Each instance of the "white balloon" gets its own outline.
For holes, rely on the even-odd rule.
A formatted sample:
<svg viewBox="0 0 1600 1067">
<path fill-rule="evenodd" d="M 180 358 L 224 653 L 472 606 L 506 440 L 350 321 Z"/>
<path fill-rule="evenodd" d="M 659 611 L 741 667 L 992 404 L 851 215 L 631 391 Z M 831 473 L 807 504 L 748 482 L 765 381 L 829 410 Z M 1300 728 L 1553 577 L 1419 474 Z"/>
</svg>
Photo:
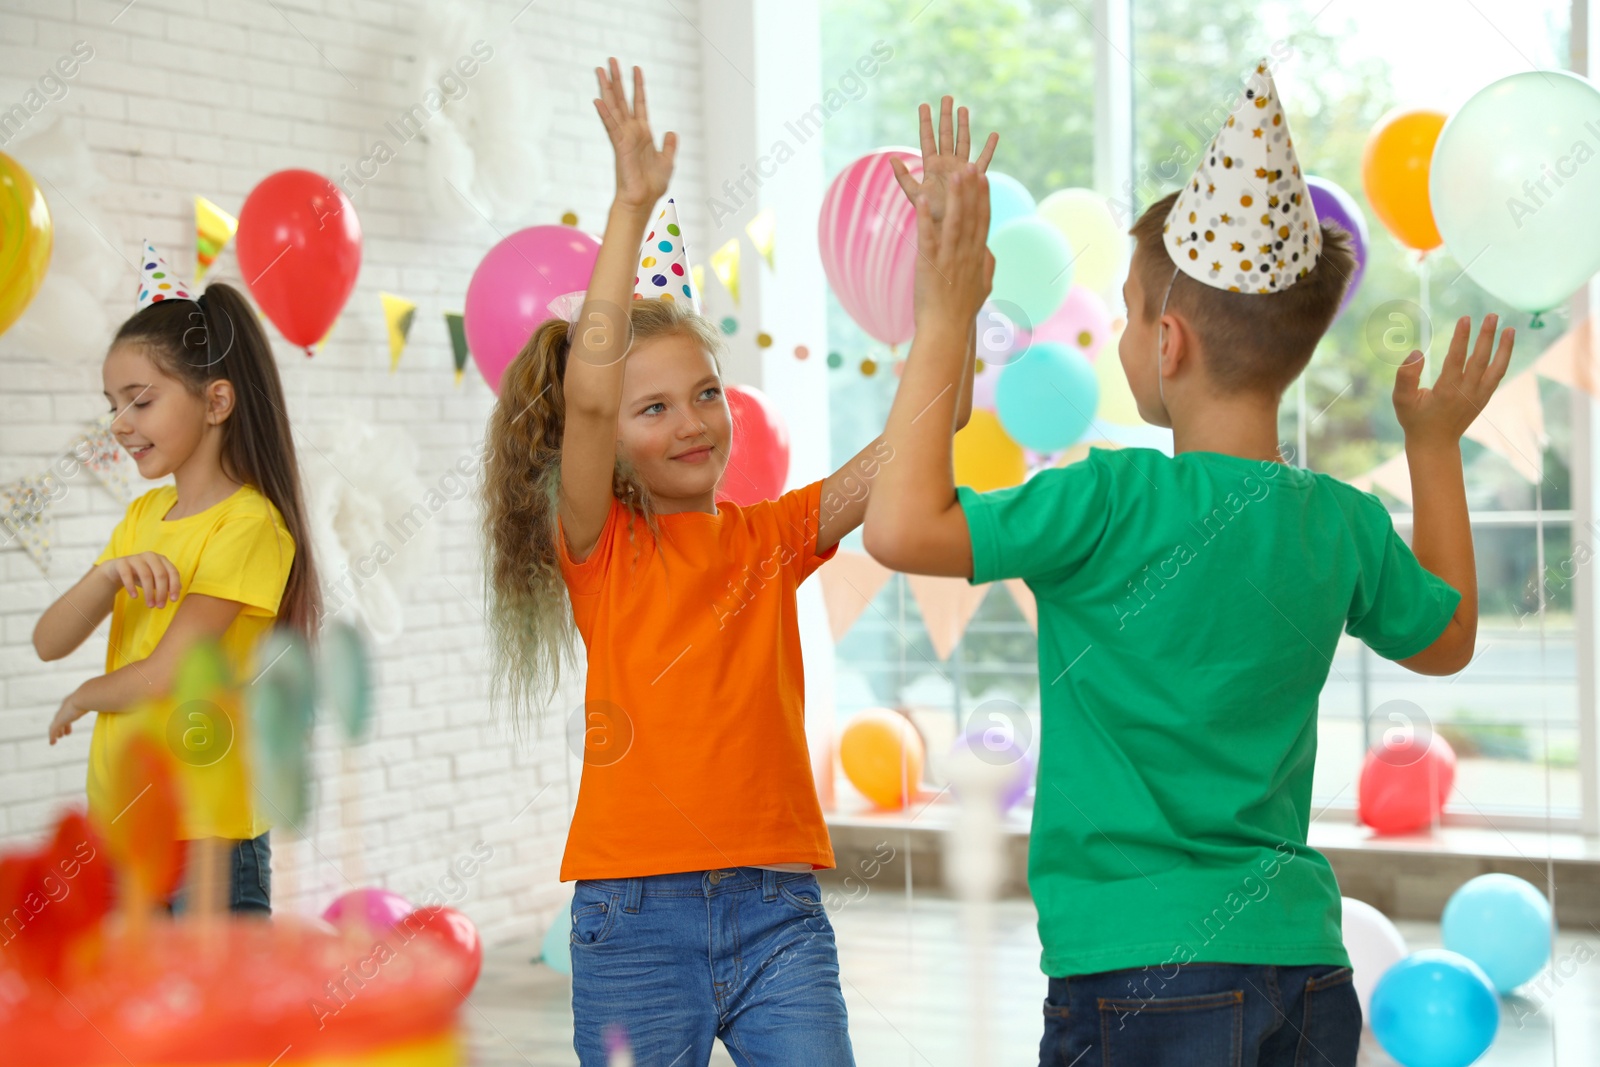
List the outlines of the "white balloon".
<svg viewBox="0 0 1600 1067">
<path fill-rule="evenodd" d="M 1343 940 L 1353 968 L 1353 983 L 1360 1002 L 1364 1020 L 1370 1018 L 1370 1000 L 1373 988 L 1388 969 L 1407 956 L 1409 952 L 1403 937 L 1393 923 L 1377 909 L 1367 903 L 1342 896 L 1342 924 Z"/>
</svg>

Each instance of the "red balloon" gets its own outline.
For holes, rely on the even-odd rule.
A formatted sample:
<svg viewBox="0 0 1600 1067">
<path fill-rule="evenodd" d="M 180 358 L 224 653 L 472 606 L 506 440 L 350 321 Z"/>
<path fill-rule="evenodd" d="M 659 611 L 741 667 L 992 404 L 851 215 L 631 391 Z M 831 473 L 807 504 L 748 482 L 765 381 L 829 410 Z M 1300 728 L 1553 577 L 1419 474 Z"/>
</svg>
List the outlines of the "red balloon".
<svg viewBox="0 0 1600 1067">
<path fill-rule="evenodd" d="M 463 997 L 470 993 L 480 973 L 483 955 L 482 943 L 474 924 L 465 915 L 450 907 L 434 905 L 416 909 L 397 926 L 397 931 L 404 932 L 407 937 L 427 937 L 463 967 L 463 979 L 456 983 Z"/>
<path fill-rule="evenodd" d="M 1435 733 L 1424 737 L 1413 736 L 1385 741 L 1372 747 L 1366 757 L 1359 781 L 1358 798 L 1358 819 L 1382 834 L 1406 833 L 1431 825 L 1441 813 L 1453 786 L 1456 758 L 1449 743 Z"/>
<path fill-rule="evenodd" d="M 727 466 L 717 489 L 716 499 L 744 506 L 775 499 L 782 494 L 788 476 L 790 453 L 789 434 L 785 422 L 773 401 L 757 389 L 746 386 L 728 385 L 724 387 L 732 418 L 732 435 Z"/>
<path fill-rule="evenodd" d="M 258 305 L 288 341 L 307 350 L 326 336 L 349 297 L 359 273 L 362 250 L 361 229 L 352 203 L 332 181 L 307 170 L 285 170 L 268 176 L 249 194 L 240 212 L 235 242 L 238 262 L 246 284 Z"/>
</svg>

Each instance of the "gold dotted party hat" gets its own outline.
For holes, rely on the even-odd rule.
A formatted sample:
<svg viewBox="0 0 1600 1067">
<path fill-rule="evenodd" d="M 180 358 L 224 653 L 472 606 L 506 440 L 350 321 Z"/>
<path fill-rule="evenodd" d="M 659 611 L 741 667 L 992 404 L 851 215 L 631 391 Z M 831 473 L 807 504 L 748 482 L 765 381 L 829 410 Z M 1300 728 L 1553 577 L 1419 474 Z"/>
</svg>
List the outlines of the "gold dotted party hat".
<svg viewBox="0 0 1600 1067">
<path fill-rule="evenodd" d="M 1195 280 L 1220 289 L 1249 293 L 1267 293 L 1285 290 L 1309 272 L 1320 254 L 1322 233 L 1293 145 L 1288 125 L 1267 61 L 1262 60 L 1247 79 L 1244 92 L 1203 155 L 1189 183 L 1181 190 L 1163 228 L 1165 246 L 1178 268 Z"/>
</svg>

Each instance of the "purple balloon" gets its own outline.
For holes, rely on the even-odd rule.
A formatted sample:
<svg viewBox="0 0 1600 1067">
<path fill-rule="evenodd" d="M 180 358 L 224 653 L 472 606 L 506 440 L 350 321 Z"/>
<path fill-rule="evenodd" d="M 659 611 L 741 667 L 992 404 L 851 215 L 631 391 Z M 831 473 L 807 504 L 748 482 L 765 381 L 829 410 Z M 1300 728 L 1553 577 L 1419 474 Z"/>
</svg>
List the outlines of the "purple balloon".
<svg viewBox="0 0 1600 1067">
<path fill-rule="evenodd" d="M 1355 200 L 1341 187 L 1332 181 L 1307 174 L 1306 181 L 1314 210 L 1320 222 L 1334 222 L 1349 234 L 1356 264 L 1340 307 L 1341 314 L 1351 302 L 1363 276 L 1367 257 L 1368 229 L 1364 214 Z"/>
<path fill-rule="evenodd" d="M 322 914 L 322 919 L 336 927 L 345 927 L 360 923 L 376 934 L 393 928 L 414 910 L 412 905 L 399 894 L 381 888 L 369 887 L 349 891 L 336 898 Z"/>
<path fill-rule="evenodd" d="M 598 255 L 599 241 L 583 231 L 564 225 L 540 225 L 520 230 L 496 244 L 484 257 L 472 276 L 465 298 L 464 326 L 471 355 L 492 390 L 497 393 L 501 376 L 540 324 L 553 317 L 547 306 L 555 297 L 587 288 Z"/>
<path fill-rule="evenodd" d="M 964 746 L 978 754 L 981 759 L 994 764 L 1010 766 L 1013 770 L 1012 778 L 998 796 L 1001 814 L 1005 813 L 1027 794 L 1034 781 L 1036 770 L 1036 761 L 1032 753 L 1017 743 L 1015 739 L 1001 740 L 981 728 L 972 730 L 957 739 L 952 747 L 953 751 Z"/>
</svg>

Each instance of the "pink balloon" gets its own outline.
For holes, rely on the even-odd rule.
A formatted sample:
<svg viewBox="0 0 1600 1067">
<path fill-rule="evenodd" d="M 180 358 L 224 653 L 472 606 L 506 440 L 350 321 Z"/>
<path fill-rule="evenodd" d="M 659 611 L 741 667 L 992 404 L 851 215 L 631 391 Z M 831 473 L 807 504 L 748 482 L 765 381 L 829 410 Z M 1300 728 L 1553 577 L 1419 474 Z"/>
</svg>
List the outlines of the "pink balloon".
<svg viewBox="0 0 1600 1067">
<path fill-rule="evenodd" d="M 412 905 L 397 893 L 375 887 L 367 887 L 349 891 L 336 898 L 322 914 L 322 919 L 339 928 L 361 923 L 374 933 L 390 930 L 413 911 Z"/>
<path fill-rule="evenodd" d="M 492 390 L 496 392 L 502 375 L 540 324 L 551 317 L 547 304 L 557 296 L 587 288 L 599 250 L 599 241 L 585 232 L 563 225 L 540 225 L 520 230 L 496 244 L 485 256 L 473 274 L 466 294 L 464 327 L 472 357 Z"/>
<path fill-rule="evenodd" d="M 869 153 L 849 165 L 834 179 L 826 193 L 819 218 L 819 245 L 826 275 L 843 308 L 872 337 L 891 346 L 909 341 L 913 332 L 913 283 L 917 250 L 915 209 L 899 186 L 888 161 L 899 156 L 914 177 L 921 178 L 921 152 L 906 148 L 888 148 Z"/>
<path fill-rule="evenodd" d="M 1105 303 L 1097 294 L 1083 286 L 1074 285 L 1060 306 L 1046 322 L 1035 328 L 1032 334 L 1033 342 L 1058 342 L 1077 349 L 1092 361 L 1111 334 L 1111 315 Z"/>
<path fill-rule="evenodd" d="M 775 499 L 782 494 L 788 475 L 790 455 L 789 435 L 786 424 L 775 403 L 762 392 L 750 386 L 726 385 L 725 392 L 732 419 L 733 430 L 728 462 L 723 476 L 717 487 L 716 498 L 744 506 Z"/>
</svg>

